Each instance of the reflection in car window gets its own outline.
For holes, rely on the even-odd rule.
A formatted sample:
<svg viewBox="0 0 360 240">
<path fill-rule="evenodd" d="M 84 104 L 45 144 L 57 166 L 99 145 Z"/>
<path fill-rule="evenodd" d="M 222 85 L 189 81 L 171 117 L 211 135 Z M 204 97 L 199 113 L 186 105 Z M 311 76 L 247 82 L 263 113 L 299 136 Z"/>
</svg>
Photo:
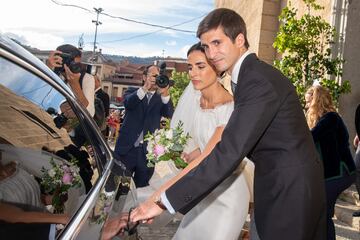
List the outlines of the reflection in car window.
<svg viewBox="0 0 360 240">
<path fill-rule="evenodd" d="M 64 205 L 63 211 L 65 215 L 58 215 L 54 223 L 67 223 L 70 217 L 76 212 L 78 207 L 85 198 L 87 193 L 95 183 L 98 177 L 95 161 L 92 153 L 92 146 L 81 126 L 79 120 L 73 112 L 72 106 L 62 94 L 42 79 L 6 59 L 0 57 L 0 171 L 7 173 L 0 176 L 0 208 L 10 207 L 33 211 L 52 211 L 58 202 Z M 44 175 L 52 177 L 58 176 L 53 172 L 58 168 L 63 174 L 58 182 L 47 181 L 56 186 L 50 191 L 44 181 Z M 58 194 L 65 183 L 69 185 L 80 175 L 80 184 L 69 189 L 66 194 Z M 9 216 L 4 216 L 0 212 L 0 220 L 9 220 Z M 17 222 L 21 216 L 15 215 L 13 221 Z M 43 223 L 49 223 L 49 219 L 44 216 Z M 20 230 L 12 234 L 21 234 Z M 21 223 L 18 229 L 23 229 Z M 72 161 L 76 167 L 71 166 Z M 80 173 L 76 172 L 77 167 Z"/>
<path fill-rule="evenodd" d="M 65 101 L 65 98 L 58 92 L 54 90 L 51 86 L 46 83 L 39 80 L 39 78 L 34 75 L 30 74 L 27 71 L 4 59 L 0 59 L 0 73 L 6 73 L 6 75 L 2 75 L 1 84 L 11 90 L 17 95 L 25 98 L 40 107 L 45 111 L 52 108 L 56 111 L 59 112 L 60 103 Z"/>
</svg>

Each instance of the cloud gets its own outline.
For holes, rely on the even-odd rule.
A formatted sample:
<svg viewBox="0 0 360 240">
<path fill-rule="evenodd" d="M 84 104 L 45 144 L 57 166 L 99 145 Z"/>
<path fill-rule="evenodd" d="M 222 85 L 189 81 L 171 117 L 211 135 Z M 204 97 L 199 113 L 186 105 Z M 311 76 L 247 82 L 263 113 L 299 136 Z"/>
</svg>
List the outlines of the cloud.
<svg viewBox="0 0 360 240">
<path fill-rule="evenodd" d="M 166 41 L 165 44 L 169 46 L 175 46 L 177 44 L 176 41 L 172 40 L 170 41 Z"/>
<path fill-rule="evenodd" d="M 183 46 L 180 50 L 180 53 L 179 53 L 182 58 L 187 58 L 187 53 L 191 46 L 192 45 L 187 45 Z"/>
<path fill-rule="evenodd" d="M 46 50 L 51 50 L 64 43 L 64 39 L 60 37 L 50 34 L 44 33 L 40 33 L 29 31 L 23 31 L 17 30 L 19 31 L 8 32 L 3 34 L 11 38 L 13 38 L 25 45 L 28 45 L 32 47 L 41 49 Z"/>
<path fill-rule="evenodd" d="M 50 0 L 25 1 L 19 0 L 9 0 L 4 5 L 4 10 L 0 15 L 0 21 L 2 22 L 1 31 L 11 35 L 16 39 L 27 45 L 44 50 L 53 49 L 59 45 L 65 43 L 77 44 L 79 36 L 84 33 L 84 39 L 86 48 L 92 49 L 92 43 L 94 39 L 95 26 L 92 20 L 96 20 L 96 14 L 88 12 L 78 8 L 58 6 Z M 147 26 L 109 17 L 104 15 L 99 15 L 99 21 L 103 22 L 98 27 L 97 43 L 105 45 L 100 47 L 105 53 L 113 54 L 147 56 L 154 54 L 162 55 L 161 49 L 165 49 L 166 55 L 177 56 L 182 55 L 180 47 L 196 39 L 194 33 L 184 33 L 171 30 Z M 179 25 L 175 28 L 196 31 L 200 18 L 185 24 L 180 24 L 209 12 L 214 6 L 213 0 L 183 0 L 179 1 L 159 0 L 154 1 L 144 0 L 123 0 L 119 1 L 103 0 L 79 0 L 75 1 L 69 0 L 55 0 L 60 3 L 74 4 L 93 11 L 93 7 L 104 9 L 104 13 L 149 23 L 167 26 Z M 141 42 L 145 43 L 143 47 L 139 47 Z M 117 41 L 129 38 L 132 40 Z M 152 32 L 156 34 L 145 35 Z M 143 36 L 134 38 L 139 35 Z"/>
</svg>

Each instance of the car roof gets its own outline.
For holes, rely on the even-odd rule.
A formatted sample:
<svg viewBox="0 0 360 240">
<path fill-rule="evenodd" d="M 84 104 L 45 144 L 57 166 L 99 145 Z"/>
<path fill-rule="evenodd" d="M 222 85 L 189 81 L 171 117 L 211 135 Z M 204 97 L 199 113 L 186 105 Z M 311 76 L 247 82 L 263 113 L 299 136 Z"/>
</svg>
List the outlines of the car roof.
<svg viewBox="0 0 360 240">
<path fill-rule="evenodd" d="M 14 41 L 7 37 L 0 34 L 0 48 L 1 48 L 13 55 L 17 56 L 19 58 L 35 67 L 55 81 L 64 88 L 67 89 L 70 94 L 73 95 L 73 94 L 69 88 L 60 77 L 55 74 L 51 69 L 38 58 L 21 46 Z"/>
</svg>

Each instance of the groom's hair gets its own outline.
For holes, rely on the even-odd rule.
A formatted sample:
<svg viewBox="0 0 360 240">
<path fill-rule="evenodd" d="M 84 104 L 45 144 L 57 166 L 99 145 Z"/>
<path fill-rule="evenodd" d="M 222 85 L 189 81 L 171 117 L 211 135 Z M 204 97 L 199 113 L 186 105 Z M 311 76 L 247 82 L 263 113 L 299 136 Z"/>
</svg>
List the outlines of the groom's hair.
<svg viewBox="0 0 360 240">
<path fill-rule="evenodd" d="M 194 51 L 200 51 L 205 54 L 205 50 L 201 44 L 201 42 L 199 42 L 197 43 L 190 47 L 190 48 L 187 53 L 187 57 Z"/>
<path fill-rule="evenodd" d="M 230 9 L 224 8 L 219 8 L 210 12 L 200 23 L 198 27 L 197 33 L 197 37 L 200 38 L 202 34 L 203 34 L 211 30 L 217 29 L 220 26 L 223 30 L 224 34 L 230 38 L 234 42 L 236 38 L 240 33 L 244 35 L 245 41 L 245 47 L 249 49 L 249 44 L 247 38 L 246 24 L 241 16 L 236 12 Z"/>
</svg>

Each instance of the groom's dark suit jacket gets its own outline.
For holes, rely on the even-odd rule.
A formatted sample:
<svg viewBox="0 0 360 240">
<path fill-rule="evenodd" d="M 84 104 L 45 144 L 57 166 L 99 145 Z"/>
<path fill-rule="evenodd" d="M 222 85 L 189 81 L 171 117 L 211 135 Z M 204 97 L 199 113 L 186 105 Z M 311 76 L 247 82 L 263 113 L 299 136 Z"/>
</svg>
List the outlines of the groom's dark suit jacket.
<svg viewBox="0 0 360 240">
<path fill-rule="evenodd" d="M 326 209 L 323 166 L 319 159 L 296 92 L 291 82 L 273 67 L 259 60 L 255 54 L 250 54 L 244 60 L 240 69 L 236 90 L 234 94 L 235 108 L 223 133 L 222 138 L 208 157 L 197 167 L 166 191 L 166 196 L 174 209 L 184 214 L 193 207 L 234 171 L 245 156 L 251 159 L 255 164 L 254 194 L 255 210 L 255 221 L 260 239 L 265 240 L 281 239 L 292 240 L 300 239 L 305 240 L 313 239 L 320 240 L 325 239 L 326 230 L 325 225 Z M 240 226 L 232 226 L 232 222 L 227 222 L 228 227 L 242 227 Z"/>
</svg>

